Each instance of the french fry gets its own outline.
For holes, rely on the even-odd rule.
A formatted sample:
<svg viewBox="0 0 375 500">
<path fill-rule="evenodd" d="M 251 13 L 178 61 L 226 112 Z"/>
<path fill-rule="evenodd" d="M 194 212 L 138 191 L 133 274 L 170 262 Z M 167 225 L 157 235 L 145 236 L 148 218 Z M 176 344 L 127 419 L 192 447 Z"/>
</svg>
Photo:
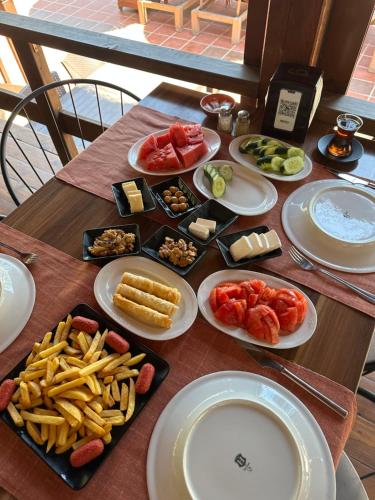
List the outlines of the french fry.
<svg viewBox="0 0 375 500">
<path fill-rule="evenodd" d="M 26 421 L 26 429 L 31 438 L 33 439 L 35 443 L 39 445 L 43 445 L 43 441 L 41 437 L 40 433 L 37 426 L 33 423 L 30 421 Z"/>
<path fill-rule="evenodd" d="M 103 380 L 103 381 L 105 385 L 110 384 L 111 384 L 114 378 L 114 376 L 112 375 L 110 376 L 106 376 Z"/>
<path fill-rule="evenodd" d="M 46 372 L 46 369 L 39 369 L 41 370 L 32 371 L 27 373 L 23 373 L 22 378 L 23 381 L 26 382 L 40 378 L 44 376 Z"/>
<path fill-rule="evenodd" d="M 85 405 L 83 409 L 84 414 L 88 417 L 99 426 L 102 427 L 105 425 L 106 421 L 102 418 L 93 410 L 85 404 L 83 405 Z"/>
<path fill-rule="evenodd" d="M 20 413 L 23 419 L 31 422 L 40 424 L 45 423 L 50 425 L 51 426 L 55 426 L 60 425 L 66 420 L 62 417 L 56 416 L 43 415 L 39 415 L 23 410 Z"/>
<path fill-rule="evenodd" d="M 83 361 L 90 361 L 91 358 L 97 349 L 101 336 L 100 332 L 97 332 L 94 337 L 90 346 L 83 358 Z"/>
<path fill-rule="evenodd" d="M 104 392 L 103 390 L 103 402 L 105 407 L 109 407 L 110 405 L 110 391 L 111 387 L 112 386 L 108 385 L 105 388 Z"/>
<path fill-rule="evenodd" d="M 106 349 L 102 349 L 101 353 L 100 358 L 104 358 L 108 356 L 109 354 L 107 350 Z"/>
<path fill-rule="evenodd" d="M 35 342 L 32 349 L 32 352 L 34 352 L 34 354 L 38 354 L 40 350 L 41 346 L 41 345 L 39 342 Z"/>
<path fill-rule="evenodd" d="M 87 436 L 75 442 L 72 446 L 72 447 L 74 450 L 86 444 L 94 439 L 96 439 L 96 436 L 92 435 L 91 436 Z"/>
<path fill-rule="evenodd" d="M 102 438 L 105 444 L 110 444 L 112 440 L 112 436 L 110 432 L 106 434 L 102 437 Z"/>
<path fill-rule="evenodd" d="M 115 410 L 103 410 L 100 414 L 100 416 L 104 418 L 116 416 L 123 416 L 123 412 L 117 409 L 113 409 Z"/>
<path fill-rule="evenodd" d="M 116 380 L 119 381 L 127 379 L 133 379 L 131 378 L 139 375 L 139 371 L 137 369 L 133 369 L 131 370 L 127 370 L 116 374 L 115 377 Z"/>
<path fill-rule="evenodd" d="M 81 351 L 70 346 L 66 346 L 64 349 L 64 352 L 70 356 L 79 355 L 81 354 Z"/>
<path fill-rule="evenodd" d="M 62 341 L 67 340 L 71 328 L 72 320 L 72 316 L 69 314 L 66 319 L 63 331 L 62 330 L 60 340 Z"/>
<path fill-rule="evenodd" d="M 41 392 L 40 385 L 37 383 L 33 381 L 28 381 L 27 384 L 31 398 L 33 399 L 38 398 L 41 396 Z"/>
<path fill-rule="evenodd" d="M 77 427 L 77 426 L 81 425 L 79 421 L 78 421 L 69 413 L 61 406 L 57 409 L 60 413 L 65 419 L 69 424 L 71 428 L 76 429 Z"/>
<path fill-rule="evenodd" d="M 107 417 L 106 419 L 106 423 L 109 423 L 115 426 L 117 426 L 124 425 L 125 421 L 126 421 L 124 416 L 114 416 L 112 417 Z"/>
<path fill-rule="evenodd" d="M 52 399 L 50 398 L 46 395 L 44 395 L 43 400 L 43 401 L 45 405 L 48 409 L 52 409 L 54 408 Z"/>
<path fill-rule="evenodd" d="M 68 344 L 67 341 L 62 341 L 55 345 L 53 345 L 53 346 L 41 351 L 39 354 L 41 358 L 45 358 L 53 354 L 61 352 Z"/>
<path fill-rule="evenodd" d="M 91 356 L 90 361 L 91 362 L 93 362 L 91 363 L 98 361 L 100 359 L 101 351 L 97 351 Z"/>
<path fill-rule="evenodd" d="M 84 388 L 80 388 L 78 389 L 74 389 L 68 390 L 60 394 L 60 397 L 66 399 L 80 400 L 81 401 L 87 402 L 92 400 L 94 396 L 92 393 Z"/>
<path fill-rule="evenodd" d="M 131 359 L 131 352 L 130 354 L 129 352 L 122 355 L 116 359 L 107 364 L 103 369 L 102 372 L 107 375 L 113 370 L 119 366 L 119 365 L 124 364 Z"/>
<path fill-rule="evenodd" d="M 81 424 L 83 423 L 83 417 L 81 412 L 77 407 L 77 406 L 72 403 L 68 400 L 67 400 L 60 398 L 55 400 L 55 404 L 56 408 L 60 411 L 61 408 L 71 415 L 73 418 Z"/>
<path fill-rule="evenodd" d="M 58 426 L 57 431 L 56 446 L 59 447 L 64 446 L 67 442 L 69 429 L 70 427 L 68 422 L 64 421 L 63 425 Z"/>
<path fill-rule="evenodd" d="M 99 416 L 102 411 L 103 411 L 103 407 L 102 406 L 99 402 L 95 401 L 92 401 L 88 403 L 88 406 L 94 410 Z"/>
<path fill-rule="evenodd" d="M 50 358 L 45 358 L 45 359 L 34 361 L 28 366 L 29 371 L 30 370 L 33 369 L 37 369 L 46 368 L 47 364 L 47 363 Z"/>
<path fill-rule="evenodd" d="M 25 382 L 21 381 L 20 386 L 20 401 L 21 405 L 25 408 L 29 408 L 31 405 L 31 400 L 27 385 Z"/>
<path fill-rule="evenodd" d="M 89 349 L 93 340 L 93 337 L 89 334 L 85 332 L 84 332 L 86 340 L 86 341 L 87 342 Z"/>
<path fill-rule="evenodd" d="M 53 342 L 54 345 L 58 344 L 61 340 L 62 333 L 64 329 L 65 325 L 65 321 L 60 321 L 56 330 Z"/>
<path fill-rule="evenodd" d="M 32 350 L 26 360 L 26 367 L 30 365 L 32 362 L 35 356 L 34 355 L 34 354 Z"/>
<path fill-rule="evenodd" d="M 83 360 L 70 356 L 66 358 L 66 361 L 71 365 L 79 368 L 83 368 L 87 366 L 87 362 L 86 364 Z"/>
<path fill-rule="evenodd" d="M 20 389 L 19 386 L 13 394 L 11 399 L 13 403 L 14 403 L 18 402 L 20 395 Z"/>
<path fill-rule="evenodd" d="M 48 409 L 42 408 L 35 408 L 34 410 L 34 414 L 41 415 L 58 416 L 59 416 L 58 412 L 55 410 Z"/>
<path fill-rule="evenodd" d="M 41 344 L 40 345 L 39 352 L 43 351 L 48 348 L 49 345 L 51 341 L 52 336 L 52 332 L 47 332 L 44 336 Z"/>
<path fill-rule="evenodd" d="M 125 411 L 127 409 L 128 403 L 129 390 L 127 385 L 124 383 L 122 383 L 121 386 L 120 408 L 121 411 Z"/>
<path fill-rule="evenodd" d="M 130 358 L 130 359 L 123 364 L 126 366 L 131 366 L 135 365 L 139 363 L 144 359 L 146 355 L 145 353 L 142 353 Z"/>
<path fill-rule="evenodd" d="M 114 380 L 111 384 L 111 390 L 112 396 L 115 402 L 119 402 L 120 400 L 120 393 L 118 384 L 117 380 Z"/>
<path fill-rule="evenodd" d="M 67 371 L 71 369 L 71 368 L 67 362 L 67 360 L 63 357 L 61 357 L 60 360 L 60 368 L 61 366 L 62 370 Z"/>
<path fill-rule="evenodd" d="M 77 367 L 73 367 L 68 370 L 61 372 L 55 375 L 53 380 L 54 384 L 57 384 L 64 380 L 68 378 L 70 379 L 74 379 L 79 377 L 79 368 Z"/>
<path fill-rule="evenodd" d="M 100 437 L 104 436 L 105 434 L 106 433 L 104 429 L 94 422 L 88 418 L 85 418 L 83 422 L 84 425 L 96 435 Z"/>
<path fill-rule="evenodd" d="M 49 425 L 49 432 L 46 450 L 47 454 L 55 444 L 56 443 L 57 427 L 56 425 Z"/>
<path fill-rule="evenodd" d="M 24 421 L 22 417 L 12 402 L 9 402 L 8 407 L 7 405 L 7 410 L 14 423 L 17 427 L 23 427 L 24 425 Z"/>
<path fill-rule="evenodd" d="M 51 389 L 47 392 L 48 397 L 54 397 L 59 394 L 73 388 L 78 387 L 84 384 L 86 381 L 85 377 L 82 376 L 79 378 L 71 381 Z"/>
<path fill-rule="evenodd" d="M 42 398 L 38 398 L 31 401 L 31 405 L 27 408 L 30 409 L 31 409 L 38 406 L 42 404 L 43 402 Z M 24 409 L 23 405 L 19 403 L 18 403 L 14 405 L 16 406 L 16 408 L 20 409 Z"/>
<path fill-rule="evenodd" d="M 127 422 L 132 416 L 134 412 L 135 406 L 135 386 L 134 382 L 132 378 L 130 378 L 129 381 L 129 390 L 128 405 L 126 414 L 125 418 L 125 422 Z"/>
<path fill-rule="evenodd" d="M 80 375 L 81 377 L 93 374 L 94 373 L 101 370 L 103 368 L 110 362 L 120 356 L 116 353 L 113 354 L 109 355 L 104 358 L 97 361 L 80 370 Z"/>
<path fill-rule="evenodd" d="M 47 386 L 51 385 L 53 378 L 54 373 L 53 372 L 53 365 L 51 360 L 48 360 L 47 364 L 46 373 L 45 385 Z"/>
<path fill-rule="evenodd" d="M 41 424 L 41 438 L 44 444 L 48 439 L 49 433 L 49 428 L 48 424 Z"/>
<path fill-rule="evenodd" d="M 106 329 L 101 336 L 100 340 L 98 344 L 97 349 L 98 351 L 102 351 L 104 347 L 105 341 L 108 331 L 108 329 Z"/>
<path fill-rule="evenodd" d="M 88 352 L 89 348 L 89 346 L 84 332 L 80 332 L 77 337 L 77 341 L 82 352 L 85 354 Z"/>
<path fill-rule="evenodd" d="M 72 434 L 71 434 L 65 444 L 66 445 L 56 447 L 55 453 L 58 454 L 60 454 L 64 453 L 69 450 L 76 441 L 77 439 L 77 433 L 75 432 Z"/>
</svg>

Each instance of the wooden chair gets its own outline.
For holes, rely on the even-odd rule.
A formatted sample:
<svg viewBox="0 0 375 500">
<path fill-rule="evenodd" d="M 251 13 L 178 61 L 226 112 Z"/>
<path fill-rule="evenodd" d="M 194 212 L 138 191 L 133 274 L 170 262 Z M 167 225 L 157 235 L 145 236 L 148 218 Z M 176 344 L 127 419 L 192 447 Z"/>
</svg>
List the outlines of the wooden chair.
<svg viewBox="0 0 375 500">
<path fill-rule="evenodd" d="M 200 30 L 199 21 L 201 19 L 232 25 L 232 44 L 240 43 L 242 23 L 247 19 L 248 4 L 240 0 L 236 0 L 235 5 L 228 1 L 225 6 L 223 2 L 218 2 L 215 0 L 200 0 L 200 6 L 192 10 L 191 15 L 192 29 L 194 34 L 198 34 Z"/>
<path fill-rule="evenodd" d="M 181 31 L 183 28 L 183 20 L 184 12 L 198 2 L 198 0 L 162 0 L 158 1 L 150 0 L 137 0 L 139 20 L 142 25 L 147 23 L 147 9 L 155 10 L 172 13 L 175 17 L 175 27 L 176 31 Z"/>
<path fill-rule="evenodd" d="M 11 197 L 17 206 L 55 175 L 58 170 L 63 166 L 50 137 L 46 126 L 31 119 L 28 110 L 28 106 L 32 101 L 35 107 L 35 100 L 40 103 L 43 98 L 48 102 L 47 93 L 52 90 L 59 93 L 62 110 L 70 114 L 78 134 L 74 139 L 78 151 L 86 148 L 89 142 L 85 140 L 83 132 L 84 125 L 81 120 L 87 119 L 97 124 L 99 130 L 98 135 L 121 117 L 139 98 L 130 92 L 114 84 L 90 79 L 80 78 L 54 82 L 43 86 L 30 93 L 14 108 L 5 125 L 2 133 L 0 147 L 0 159 L 1 169 L 5 184 Z M 51 114 L 60 138 L 64 133 L 51 109 Z M 27 135 L 28 141 L 24 140 Z"/>
</svg>

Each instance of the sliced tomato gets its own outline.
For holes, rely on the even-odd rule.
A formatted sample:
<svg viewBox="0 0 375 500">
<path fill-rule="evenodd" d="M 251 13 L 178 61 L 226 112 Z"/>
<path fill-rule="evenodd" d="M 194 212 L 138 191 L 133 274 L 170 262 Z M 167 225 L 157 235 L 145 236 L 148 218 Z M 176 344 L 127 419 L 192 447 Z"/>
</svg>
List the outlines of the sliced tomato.
<svg viewBox="0 0 375 500">
<path fill-rule="evenodd" d="M 161 149 L 158 149 L 149 154 L 149 155 L 144 161 L 145 168 L 151 171 L 175 170 L 180 168 L 181 165 L 176 155 L 176 153 L 171 143 L 170 143 Z"/>
<path fill-rule="evenodd" d="M 295 289 L 293 289 L 293 291 L 297 297 L 298 301 L 297 305 L 298 315 L 298 323 L 301 324 L 304 320 L 306 315 L 307 309 L 307 301 L 305 296 L 299 291 Z"/>
<path fill-rule="evenodd" d="M 281 335 L 287 335 L 293 332 L 297 329 L 298 325 L 298 312 L 297 307 L 292 306 L 287 309 L 287 310 L 277 315 L 280 323 L 280 328 L 282 331 Z"/>
<path fill-rule="evenodd" d="M 276 294 L 270 305 L 275 311 L 279 319 L 282 330 L 290 333 L 296 330 L 298 326 L 302 323 L 305 317 L 307 308 L 307 302 L 305 297 L 298 290 L 282 288 L 282 289 L 277 290 Z"/>
<path fill-rule="evenodd" d="M 258 302 L 259 304 L 270 305 L 276 294 L 276 290 L 270 287 L 266 286 L 266 287 L 261 293 L 259 296 Z"/>
<path fill-rule="evenodd" d="M 240 286 L 235 284 L 233 285 L 222 287 L 221 288 L 227 295 L 230 298 L 240 299 L 242 294 L 242 291 Z"/>
<path fill-rule="evenodd" d="M 240 285 L 239 284 L 238 282 L 222 282 L 224 283 L 220 283 L 217 287 L 218 288 L 232 286 Z"/>
<path fill-rule="evenodd" d="M 200 124 L 193 124 L 189 125 L 185 125 L 184 128 L 187 138 L 188 144 L 196 144 L 202 142 L 204 139 L 202 128 Z"/>
<path fill-rule="evenodd" d="M 235 326 L 239 326 L 243 323 L 240 323 L 241 305 L 235 303 L 240 301 L 238 301 L 230 301 L 220 306 L 214 313 L 216 319 L 228 325 Z M 244 312 L 243 315 L 244 317 Z"/>
<path fill-rule="evenodd" d="M 249 309 L 257 305 L 259 297 L 259 295 L 254 293 L 249 295 L 248 296 L 247 301 Z"/>
<path fill-rule="evenodd" d="M 232 302 L 230 303 L 232 303 L 236 310 L 238 320 L 237 324 L 238 326 L 242 326 L 243 325 L 245 321 L 245 317 L 247 308 L 247 304 L 246 300 L 242 299 L 243 300 L 236 300 Z"/>
<path fill-rule="evenodd" d="M 157 141 L 154 135 L 150 135 L 139 148 L 137 159 L 139 163 L 143 164 L 142 163 L 153 151 L 157 150 L 158 146 Z"/>
<path fill-rule="evenodd" d="M 253 290 L 256 294 L 261 294 L 264 290 L 266 288 L 266 284 L 265 282 L 261 280 L 254 279 L 249 282 Z"/>
<path fill-rule="evenodd" d="M 255 337 L 260 340 L 263 340 L 271 344 L 275 344 L 278 343 L 279 339 L 280 324 L 275 312 L 268 306 L 264 305 L 258 305 L 254 307 L 247 309 L 245 320 L 246 329 L 249 335 Z"/>
<path fill-rule="evenodd" d="M 230 300 L 228 296 L 225 291 L 225 288 L 217 288 L 216 295 L 216 301 L 218 306 L 224 304 Z"/>
<path fill-rule="evenodd" d="M 167 144 L 171 143 L 171 140 L 170 135 L 168 130 L 167 132 L 163 134 L 156 137 L 157 144 L 158 148 L 164 148 Z"/>
<path fill-rule="evenodd" d="M 214 312 L 218 309 L 217 298 L 216 293 L 217 295 L 217 289 L 215 288 L 213 288 L 210 293 L 209 300 L 210 306 L 213 312 Z"/>
<path fill-rule="evenodd" d="M 182 163 L 185 168 L 189 168 L 206 154 L 208 150 L 207 145 L 205 141 L 196 144 L 188 145 L 181 147 L 177 147 L 176 150 L 178 156 Z"/>
<path fill-rule="evenodd" d="M 172 142 L 175 147 L 182 147 L 187 145 L 188 144 L 187 135 L 185 131 L 184 127 L 181 123 L 177 122 L 169 127 L 169 134 Z"/>
</svg>

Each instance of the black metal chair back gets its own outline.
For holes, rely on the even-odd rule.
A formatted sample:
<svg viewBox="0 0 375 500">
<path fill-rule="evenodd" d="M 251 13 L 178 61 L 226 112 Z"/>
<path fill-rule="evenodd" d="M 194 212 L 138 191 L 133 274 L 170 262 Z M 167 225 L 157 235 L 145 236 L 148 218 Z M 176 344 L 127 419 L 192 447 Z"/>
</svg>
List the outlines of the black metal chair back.
<svg viewBox="0 0 375 500">
<path fill-rule="evenodd" d="M 48 127 L 32 119 L 33 114 L 29 107 L 35 107 L 44 98 L 54 127 L 63 147 L 65 143 L 60 121 L 52 109 L 47 93 L 52 90 L 57 90 L 61 104 L 61 110 L 68 114 L 70 119 L 70 128 L 76 130 L 74 141 L 78 151 L 85 149 L 90 142 L 85 139 L 83 123 L 87 120 L 95 123 L 95 129 L 100 131 L 98 135 L 103 132 L 118 119 L 125 114 L 129 107 L 140 100 L 136 95 L 114 84 L 97 80 L 87 79 L 70 79 L 51 83 L 37 89 L 24 98 L 14 109 L 8 119 L 3 129 L 0 146 L 0 154 L 1 170 L 7 190 L 17 206 L 49 180 L 64 165 L 61 160 L 48 133 Z M 67 159 L 72 159 L 68 150 L 64 147 Z"/>
</svg>

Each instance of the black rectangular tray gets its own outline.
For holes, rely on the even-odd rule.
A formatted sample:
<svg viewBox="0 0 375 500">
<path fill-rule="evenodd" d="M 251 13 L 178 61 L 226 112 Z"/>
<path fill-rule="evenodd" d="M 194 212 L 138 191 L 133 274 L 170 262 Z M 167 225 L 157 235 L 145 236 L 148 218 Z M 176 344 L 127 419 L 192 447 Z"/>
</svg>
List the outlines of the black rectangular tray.
<svg viewBox="0 0 375 500">
<path fill-rule="evenodd" d="M 259 234 L 264 233 L 269 231 L 269 228 L 266 226 L 260 226 L 251 228 L 238 232 L 230 234 L 217 238 L 216 241 L 220 251 L 225 261 L 227 266 L 233 268 L 253 264 L 282 255 L 282 251 L 281 248 L 273 251 L 266 254 L 257 256 L 252 258 L 242 259 L 237 262 L 234 261 L 229 251 L 229 247 L 237 240 L 242 236 L 250 234 L 254 232 Z"/>
<path fill-rule="evenodd" d="M 170 218 L 176 218 L 184 216 L 199 207 L 201 203 L 197 197 L 190 189 L 186 184 L 181 177 L 177 176 L 166 180 L 159 183 L 150 187 L 151 191 L 159 204 Z M 163 200 L 162 195 L 163 191 L 174 185 L 179 188 L 185 195 L 188 200 L 190 207 L 183 212 L 176 213 L 172 211 L 168 204 Z"/>
<path fill-rule="evenodd" d="M 169 370 L 168 363 L 147 347 L 142 345 L 134 335 L 85 304 L 79 304 L 69 313 L 73 316 L 83 316 L 98 321 L 101 333 L 106 328 L 114 331 L 126 339 L 130 345 L 129 351 L 134 355 L 144 352 L 146 356 L 141 364 L 149 362 L 155 366 L 155 375 L 149 391 L 144 395 L 136 394 L 136 403 L 134 413 L 130 420 L 122 426 L 112 426 L 112 442 L 104 447 L 104 452 L 93 461 L 80 468 L 70 467 L 69 459 L 72 449 L 61 455 L 57 455 L 52 451 L 46 453 L 45 448 L 36 444 L 29 435 L 24 427 L 20 428 L 15 425 L 6 410 L 0 414 L 1 419 L 61 478 L 67 485 L 76 490 L 85 486 L 128 429 L 168 374 Z M 23 360 L 6 375 L 4 379 L 15 378 L 24 368 L 28 354 Z M 107 352 L 113 352 L 110 347 L 106 345 Z M 51 331 L 55 332 L 56 327 Z M 50 497 L 53 498 L 53 492 Z"/>
<path fill-rule="evenodd" d="M 113 259 L 126 256 L 137 255 L 141 252 L 141 241 L 139 228 L 139 224 L 126 224 L 128 225 L 109 226 L 105 227 L 88 229 L 84 231 L 83 236 L 83 261 L 91 261 L 108 262 Z M 135 234 L 135 240 L 134 249 L 132 252 L 105 256 L 94 256 L 89 252 L 88 247 L 93 245 L 95 238 L 101 235 L 106 229 L 121 229 L 127 233 L 131 233 Z"/>
<path fill-rule="evenodd" d="M 128 217 L 134 215 L 138 215 L 155 209 L 156 205 L 146 180 L 144 177 L 138 177 L 140 178 L 129 179 L 113 184 L 112 185 L 112 191 L 115 199 L 119 214 L 122 217 Z M 134 181 L 138 188 L 141 192 L 143 201 L 144 209 L 142 212 L 132 213 L 130 210 L 130 206 L 126 196 L 122 188 L 122 182 L 130 182 Z"/>
</svg>

